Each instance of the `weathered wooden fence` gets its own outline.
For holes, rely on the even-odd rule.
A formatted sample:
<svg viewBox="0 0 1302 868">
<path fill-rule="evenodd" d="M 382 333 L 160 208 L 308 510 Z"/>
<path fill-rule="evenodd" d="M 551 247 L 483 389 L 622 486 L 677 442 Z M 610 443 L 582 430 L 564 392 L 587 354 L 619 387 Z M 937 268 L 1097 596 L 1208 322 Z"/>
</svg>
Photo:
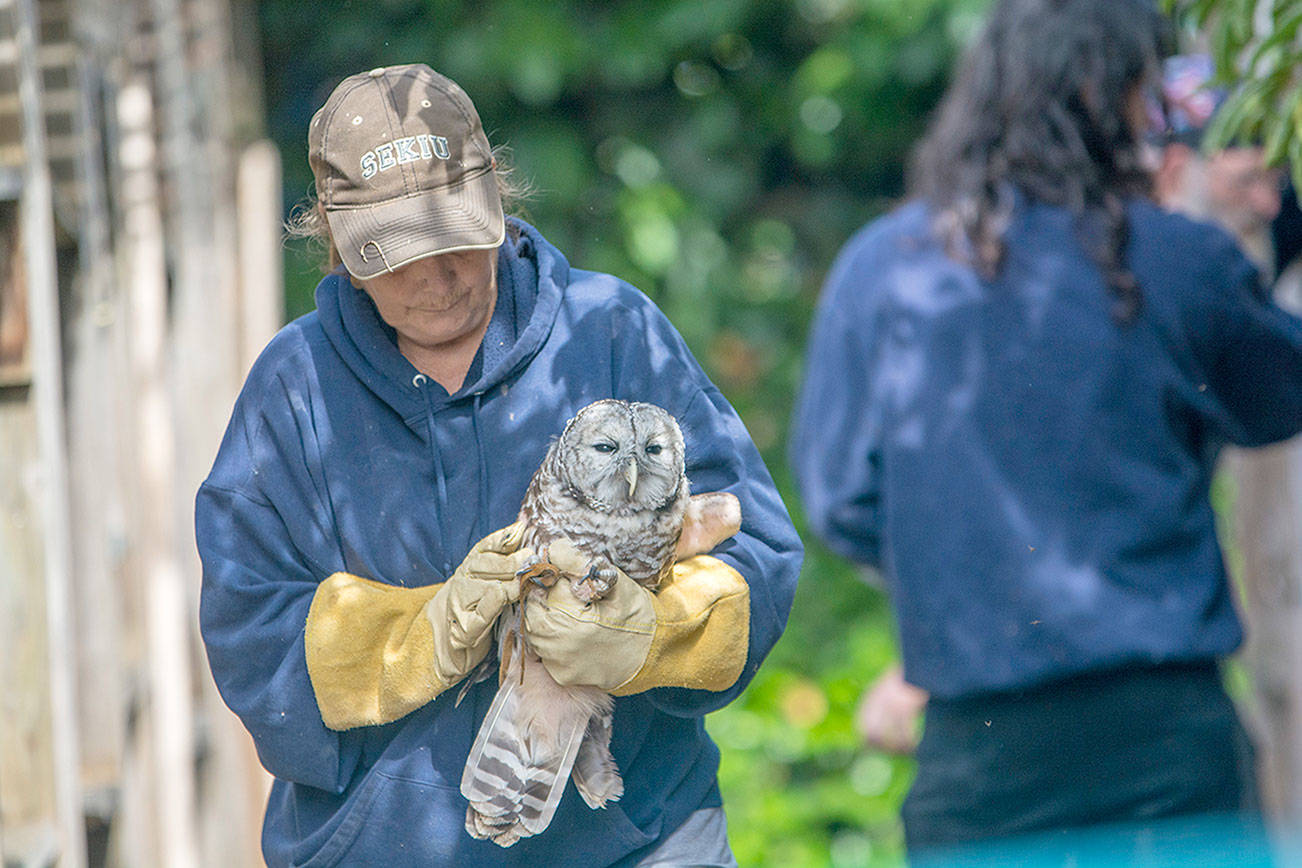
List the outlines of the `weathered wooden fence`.
<svg viewBox="0 0 1302 868">
<path fill-rule="evenodd" d="M 260 126 L 256 41 L 232 24 L 244 9 L 225 0 L 0 0 L 0 703 L 0 854 L 4 865 L 256 866 L 259 821 L 267 783 L 245 734 L 214 693 L 197 633 L 198 566 L 192 536 L 192 497 L 211 460 L 239 383 L 256 352 L 281 322 L 279 168 L 273 148 L 248 134 Z"/>
</svg>

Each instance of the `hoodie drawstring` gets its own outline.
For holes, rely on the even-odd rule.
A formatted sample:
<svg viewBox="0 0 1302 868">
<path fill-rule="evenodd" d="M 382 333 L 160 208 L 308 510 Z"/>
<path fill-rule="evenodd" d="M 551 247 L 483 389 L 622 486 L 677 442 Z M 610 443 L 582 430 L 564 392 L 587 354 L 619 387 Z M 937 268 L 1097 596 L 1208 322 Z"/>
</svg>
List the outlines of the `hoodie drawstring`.
<svg viewBox="0 0 1302 868">
<path fill-rule="evenodd" d="M 483 396 L 482 391 L 473 394 L 471 420 L 478 466 L 478 482 L 479 492 L 477 512 L 466 545 L 467 552 L 489 531 L 489 486 L 488 465 L 479 422 Z M 412 381 L 424 398 L 427 410 L 426 419 L 427 434 L 434 463 L 440 523 L 445 523 L 450 515 L 445 466 L 443 462 L 441 451 L 436 440 L 433 403 L 429 390 L 424 388 L 428 378 L 418 374 Z M 450 576 L 452 569 L 451 561 L 445 561 L 443 565 L 445 577 Z"/>
<path fill-rule="evenodd" d="M 477 541 L 489 532 L 488 523 L 489 499 L 488 467 L 480 430 L 479 419 L 483 393 L 478 391 L 474 395 L 471 420 L 478 460 L 479 494 L 478 512 L 468 545 L 473 547 Z"/>
<path fill-rule="evenodd" d="M 438 519 L 440 523 L 446 522 L 450 513 L 446 479 L 446 473 L 440 449 L 436 440 L 433 404 L 429 389 L 425 388 L 428 380 L 422 373 L 413 378 L 412 383 L 421 393 L 426 405 L 426 423 L 428 440 L 434 463 L 439 514 Z M 445 560 L 443 564 L 444 578 L 450 577 L 453 565 L 446 558 L 446 550 L 444 554 Z"/>
</svg>

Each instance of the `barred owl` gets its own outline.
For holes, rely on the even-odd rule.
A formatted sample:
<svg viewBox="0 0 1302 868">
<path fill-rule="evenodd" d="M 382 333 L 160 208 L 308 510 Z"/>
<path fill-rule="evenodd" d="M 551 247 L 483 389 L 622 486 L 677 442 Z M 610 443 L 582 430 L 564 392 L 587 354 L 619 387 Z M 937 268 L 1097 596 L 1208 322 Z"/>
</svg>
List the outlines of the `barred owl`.
<svg viewBox="0 0 1302 868">
<path fill-rule="evenodd" d="M 537 566 L 525 571 L 526 591 L 499 625 L 500 687 L 468 759 L 460 790 L 470 802 L 465 825 L 471 835 L 506 847 L 547 828 L 569 777 L 587 804 L 595 810 L 622 796 L 623 784 L 610 750 L 613 698 L 598 687 L 558 685 L 518 632 L 523 608 L 557 576 L 547 573 L 546 552 L 549 542 L 564 537 L 592 559 L 587 575 L 570 580 L 574 595 L 587 603 L 608 593 L 619 569 L 644 586 L 654 590 L 672 568 L 689 503 L 683 437 L 672 415 L 655 405 L 606 399 L 587 406 L 571 419 L 533 477 L 520 510 L 524 545 L 539 553 Z"/>
</svg>

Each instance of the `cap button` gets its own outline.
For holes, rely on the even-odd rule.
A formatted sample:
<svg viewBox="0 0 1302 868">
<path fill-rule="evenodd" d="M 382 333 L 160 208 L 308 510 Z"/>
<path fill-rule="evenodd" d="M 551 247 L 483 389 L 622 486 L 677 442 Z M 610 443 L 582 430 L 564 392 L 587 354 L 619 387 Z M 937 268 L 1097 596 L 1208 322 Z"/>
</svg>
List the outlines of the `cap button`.
<svg viewBox="0 0 1302 868">
<path fill-rule="evenodd" d="M 385 72 L 385 67 L 378 67 L 369 71 L 368 75 L 373 78 L 377 78 L 382 76 Z"/>
</svg>

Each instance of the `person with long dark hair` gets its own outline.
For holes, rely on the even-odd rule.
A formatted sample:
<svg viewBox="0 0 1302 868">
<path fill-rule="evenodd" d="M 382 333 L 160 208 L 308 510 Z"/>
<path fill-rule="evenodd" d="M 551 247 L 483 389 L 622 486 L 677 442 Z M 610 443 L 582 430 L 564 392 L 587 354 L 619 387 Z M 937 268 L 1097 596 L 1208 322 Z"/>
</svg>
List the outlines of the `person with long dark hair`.
<svg viewBox="0 0 1302 868">
<path fill-rule="evenodd" d="M 790 454 L 811 527 L 833 550 L 881 570 L 895 606 L 905 680 L 930 693 L 914 783 L 901 811 L 910 854 L 1020 834 L 1191 816 L 1252 817 L 1255 800 L 1250 744 L 1222 685 L 1218 663 L 1242 642 L 1209 495 L 1214 463 L 1222 444 L 1268 444 L 1302 431 L 1302 324 L 1271 302 L 1248 261 L 1223 230 L 1162 211 L 1152 200 L 1145 91 L 1157 84 L 1168 28 L 1149 0 L 999 0 L 957 74 L 913 162 L 910 201 L 851 238 L 829 274 L 812 332 L 806 379 L 796 415 Z"/>
</svg>

